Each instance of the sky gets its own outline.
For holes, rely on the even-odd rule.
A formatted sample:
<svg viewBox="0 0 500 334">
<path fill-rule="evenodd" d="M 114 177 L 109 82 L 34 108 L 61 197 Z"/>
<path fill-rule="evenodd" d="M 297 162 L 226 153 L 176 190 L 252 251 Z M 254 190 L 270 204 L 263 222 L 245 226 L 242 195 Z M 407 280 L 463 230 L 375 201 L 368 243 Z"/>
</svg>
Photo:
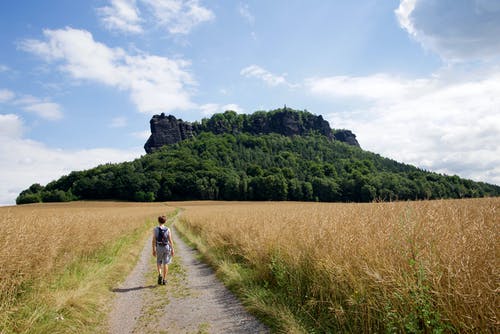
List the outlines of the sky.
<svg viewBox="0 0 500 334">
<path fill-rule="evenodd" d="M 427 170 L 500 185 L 500 9 L 500 1 L 496 0 L 272 0 L 71 0 L 3 0 L 0 4 L 0 205 L 12 205 L 19 193 L 34 183 L 45 184 L 75 170 L 84 170 L 104 163 L 130 161 L 145 154 L 143 147 L 150 133 L 149 124 L 152 115 L 164 112 L 187 121 L 195 121 L 226 110 L 249 114 L 258 110 L 273 110 L 285 106 L 323 116 L 334 129 L 352 129 L 363 149 Z"/>
</svg>

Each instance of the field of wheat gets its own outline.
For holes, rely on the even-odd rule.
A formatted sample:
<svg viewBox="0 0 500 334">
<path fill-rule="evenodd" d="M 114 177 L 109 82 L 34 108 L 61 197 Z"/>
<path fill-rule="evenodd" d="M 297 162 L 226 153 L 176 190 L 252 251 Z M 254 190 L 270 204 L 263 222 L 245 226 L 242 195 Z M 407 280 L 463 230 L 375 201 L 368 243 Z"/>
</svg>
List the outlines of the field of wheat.
<svg viewBox="0 0 500 334">
<path fill-rule="evenodd" d="M 135 203 L 100 202 L 74 202 L 72 203 L 36 204 L 11 207 L 0 207 L 0 309 L 7 309 L 10 303 L 15 303 L 17 298 L 34 282 L 43 281 L 47 275 L 58 271 L 76 259 L 92 254 L 108 243 L 124 235 L 132 233 L 136 229 L 144 225 L 147 220 L 156 225 L 156 216 L 175 210 L 160 203 L 149 204 Z"/>
<path fill-rule="evenodd" d="M 255 282 L 283 296 L 284 302 L 307 330 L 317 332 L 341 331 L 346 332 L 499 332 L 500 239 L 499 198 L 482 199 L 358 204 L 320 203 L 185 203 L 182 224 L 206 241 L 208 248 L 212 253 L 222 255 L 244 264 L 255 272 Z"/>
</svg>

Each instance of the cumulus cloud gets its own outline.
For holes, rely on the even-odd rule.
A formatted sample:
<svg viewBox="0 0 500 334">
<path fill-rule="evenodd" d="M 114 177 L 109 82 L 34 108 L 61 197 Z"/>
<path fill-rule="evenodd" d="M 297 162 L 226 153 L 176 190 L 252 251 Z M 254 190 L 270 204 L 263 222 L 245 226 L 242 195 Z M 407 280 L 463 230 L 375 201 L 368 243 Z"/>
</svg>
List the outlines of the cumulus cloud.
<svg viewBox="0 0 500 334">
<path fill-rule="evenodd" d="M 500 6 L 499 0 L 442 0 L 438 1 L 432 0 L 401 0 L 399 7 L 394 11 L 401 26 L 425 48 L 437 53 L 444 59 L 451 62 L 458 62 L 474 60 L 488 60 L 500 56 Z"/>
<path fill-rule="evenodd" d="M 9 114 L 0 116 L 0 157 L 0 171 L 0 205 L 8 205 L 15 204 L 15 199 L 20 192 L 34 183 L 45 184 L 75 170 L 82 170 L 94 167 L 100 164 L 127 161 L 138 157 L 143 153 L 143 149 L 138 147 L 128 150 L 121 150 L 106 148 L 99 148 L 80 150 L 63 150 L 49 147 L 39 142 L 27 139 L 22 137 L 24 127 L 22 121 L 17 115 Z"/>
<path fill-rule="evenodd" d="M 285 85 L 291 87 L 295 87 L 296 85 L 289 83 L 283 75 L 276 75 L 259 66 L 254 64 L 242 69 L 240 72 L 240 74 L 248 78 L 254 78 L 259 79 L 263 81 L 268 85 L 274 87 L 280 85 Z"/>
<path fill-rule="evenodd" d="M 463 78 L 459 79 L 443 71 L 429 78 L 409 80 L 384 75 L 382 81 L 380 75 L 353 78 L 339 77 L 312 78 L 307 81 L 307 87 L 310 94 L 339 103 L 339 99 L 350 98 L 368 100 L 366 108 L 358 109 L 352 108 L 343 112 L 333 113 L 328 116 L 333 128 L 351 128 L 357 135 L 362 147 L 371 151 L 430 170 L 500 184 L 500 118 L 498 112 L 500 105 L 500 71 L 478 79 Z M 389 89 L 380 89 L 376 84 L 388 85 Z"/>
<path fill-rule="evenodd" d="M 60 70 L 74 78 L 98 82 L 122 90 L 129 91 L 131 99 L 140 112 L 147 113 L 167 112 L 178 109 L 187 109 L 193 107 L 187 87 L 196 84 L 187 70 L 190 63 L 181 59 L 173 59 L 141 53 L 137 54 L 129 54 L 121 48 L 111 48 L 94 40 L 90 32 L 67 27 L 59 30 L 44 30 L 45 40 L 26 39 L 20 43 L 20 48 L 39 56 L 50 62 L 58 62 Z"/>
<path fill-rule="evenodd" d="M 140 33 L 143 31 L 141 24 L 140 13 L 136 5 L 136 0 L 111 0 L 109 6 L 105 6 L 97 9 L 97 12 L 106 28 L 113 30 L 130 33 Z"/>
</svg>

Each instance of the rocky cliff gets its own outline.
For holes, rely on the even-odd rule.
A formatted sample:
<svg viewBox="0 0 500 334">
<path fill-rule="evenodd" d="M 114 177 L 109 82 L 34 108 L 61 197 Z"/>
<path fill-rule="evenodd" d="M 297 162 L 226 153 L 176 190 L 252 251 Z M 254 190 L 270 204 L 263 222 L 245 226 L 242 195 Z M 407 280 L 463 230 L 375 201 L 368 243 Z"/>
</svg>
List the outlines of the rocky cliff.
<svg viewBox="0 0 500 334">
<path fill-rule="evenodd" d="M 232 111 L 227 111 L 222 114 L 215 114 L 211 118 L 202 120 L 202 123 L 197 122 L 191 123 L 178 119 L 171 115 L 167 116 L 164 114 L 153 116 L 150 122 L 151 131 L 151 135 L 144 147 L 147 153 L 150 153 L 164 145 L 173 144 L 183 140 L 191 138 L 198 133 L 205 132 L 212 132 L 217 134 L 226 133 L 237 133 L 244 132 L 257 135 L 262 134 L 276 133 L 287 136 L 304 135 L 311 133 L 318 133 L 327 137 L 332 140 L 337 140 L 355 146 L 359 147 L 356 137 L 350 130 L 341 130 L 333 131 L 330 127 L 329 123 L 321 116 L 317 116 L 305 111 L 296 111 L 287 107 L 268 112 L 259 111 L 249 115 L 238 114 Z"/>
<path fill-rule="evenodd" d="M 361 147 L 356 139 L 356 135 L 349 130 L 338 130 L 333 134 L 334 139 L 343 142 L 347 143 L 347 144 L 359 147 Z"/>
<path fill-rule="evenodd" d="M 177 119 L 171 115 L 167 116 L 163 113 L 160 115 L 154 115 L 150 121 L 151 134 L 144 146 L 147 153 L 151 153 L 156 149 L 169 144 L 173 144 L 193 137 L 193 130 L 192 126 L 189 122 L 185 122 L 181 119 Z"/>
</svg>

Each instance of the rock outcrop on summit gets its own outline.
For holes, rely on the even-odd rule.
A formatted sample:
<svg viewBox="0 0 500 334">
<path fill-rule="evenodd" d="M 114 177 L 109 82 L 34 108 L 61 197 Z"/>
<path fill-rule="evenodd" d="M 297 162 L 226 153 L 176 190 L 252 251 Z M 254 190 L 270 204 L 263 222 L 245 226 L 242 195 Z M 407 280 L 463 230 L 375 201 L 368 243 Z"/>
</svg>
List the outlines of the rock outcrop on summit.
<svg viewBox="0 0 500 334">
<path fill-rule="evenodd" d="M 350 130 L 332 130 L 329 124 L 321 115 L 317 116 L 305 111 L 298 111 L 286 108 L 274 110 L 269 112 L 259 111 L 249 115 L 243 114 L 238 114 L 233 111 L 227 111 L 221 114 L 215 114 L 210 118 L 194 123 L 186 122 L 171 115 L 154 115 L 150 121 L 151 135 L 144 147 L 147 153 L 151 153 L 163 146 L 176 143 L 193 137 L 202 132 L 211 132 L 216 134 L 231 133 L 246 133 L 257 135 L 275 133 L 287 136 L 300 136 L 315 133 L 322 135 L 332 140 L 336 140 L 359 147 L 356 137 Z"/>
<path fill-rule="evenodd" d="M 173 144 L 193 137 L 193 130 L 192 126 L 189 122 L 185 122 L 181 119 L 177 119 L 171 115 L 167 116 L 163 113 L 160 115 L 154 115 L 150 121 L 151 134 L 144 146 L 147 153 L 151 153 L 156 149 L 166 145 Z"/>
</svg>

